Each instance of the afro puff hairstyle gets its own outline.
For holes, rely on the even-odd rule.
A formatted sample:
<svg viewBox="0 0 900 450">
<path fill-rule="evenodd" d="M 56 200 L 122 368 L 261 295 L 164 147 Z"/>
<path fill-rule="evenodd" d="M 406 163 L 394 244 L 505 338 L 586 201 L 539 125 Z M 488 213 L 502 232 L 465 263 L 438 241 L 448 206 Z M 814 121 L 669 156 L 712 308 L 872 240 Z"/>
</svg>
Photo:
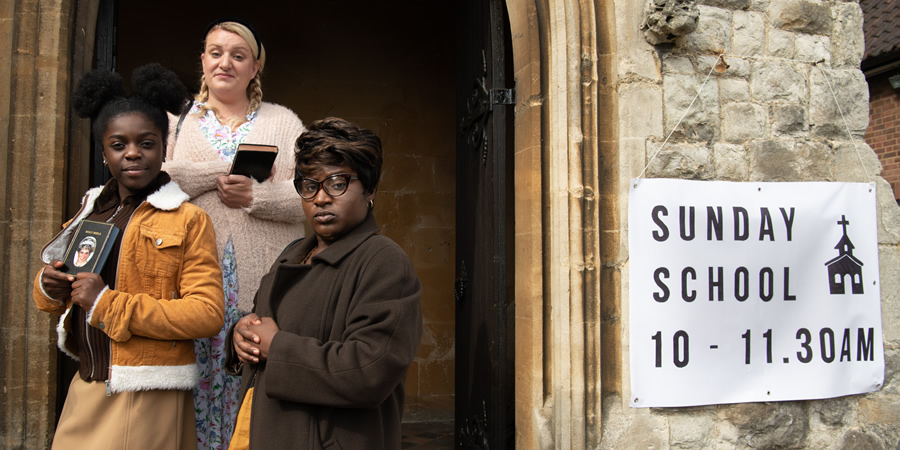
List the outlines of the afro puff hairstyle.
<svg viewBox="0 0 900 450">
<path fill-rule="evenodd" d="M 163 142 L 167 142 L 169 127 L 167 112 L 178 115 L 186 104 L 187 90 L 174 73 L 160 65 L 154 63 L 139 67 L 133 72 L 132 81 L 134 92 L 130 97 L 126 95 L 121 76 L 116 73 L 102 70 L 95 70 L 88 73 L 77 83 L 72 95 L 72 106 L 79 117 L 92 118 L 92 132 L 98 149 L 102 147 L 101 141 L 110 120 L 124 114 L 135 112 L 145 115 L 162 133 Z"/>
</svg>

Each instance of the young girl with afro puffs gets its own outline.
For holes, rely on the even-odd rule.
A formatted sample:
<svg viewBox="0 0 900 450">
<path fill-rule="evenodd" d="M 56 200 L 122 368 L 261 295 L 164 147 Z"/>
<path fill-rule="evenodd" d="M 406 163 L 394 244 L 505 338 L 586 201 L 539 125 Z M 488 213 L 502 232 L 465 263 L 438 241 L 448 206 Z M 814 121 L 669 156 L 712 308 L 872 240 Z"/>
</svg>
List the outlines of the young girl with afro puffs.
<svg viewBox="0 0 900 450">
<path fill-rule="evenodd" d="M 59 315 L 58 348 L 79 362 L 79 371 L 72 380 L 53 442 L 53 448 L 180 449 L 197 448 L 192 393 L 198 378 L 192 340 L 216 335 L 223 325 L 224 305 L 221 270 L 218 264 L 214 232 L 208 214 L 188 202 L 188 196 L 161 170 L 169 130 L 167 111 L 176 114 L 184 103 L 185 89 L 173 73 L 156 64 L 138 68 L 132 77 L 135 94 L 126 97 L 120 76 L 106 71 L 93 71 L 80 80 L 71 99 L 78 116 L 91 118 L 93 136 L 113 179 L 86 192 L 81 209 L 40 252 L 45 265 L 35 279 L 33 297 L 38 309 Z M 75 276 L 63 273 L 63 256 L 81 220 L 106 221 L 121 230 L 105 264 L 99 273 L 82 272 Z"/>
</svg>

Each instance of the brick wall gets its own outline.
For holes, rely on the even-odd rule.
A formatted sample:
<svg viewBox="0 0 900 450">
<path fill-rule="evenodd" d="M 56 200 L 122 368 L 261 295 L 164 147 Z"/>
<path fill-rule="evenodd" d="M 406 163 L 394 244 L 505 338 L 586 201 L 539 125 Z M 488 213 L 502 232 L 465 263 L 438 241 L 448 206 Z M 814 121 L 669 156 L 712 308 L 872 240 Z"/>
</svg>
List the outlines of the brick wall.
<svg viewBox="0 0 900 450">
<path fill-rule="evenodd" d="M 883 168 L 882 177 L 892 185 L 896 198 L 900 198 L 900 91 L 892 89 L 888 78 L 900 72 L 896 71 L 891 71 L 884 74 L 868 79 L 870 99 L 869 124 L 865 136 L 866 143 L 874 149 L 882 164 Z"/>
</svg>

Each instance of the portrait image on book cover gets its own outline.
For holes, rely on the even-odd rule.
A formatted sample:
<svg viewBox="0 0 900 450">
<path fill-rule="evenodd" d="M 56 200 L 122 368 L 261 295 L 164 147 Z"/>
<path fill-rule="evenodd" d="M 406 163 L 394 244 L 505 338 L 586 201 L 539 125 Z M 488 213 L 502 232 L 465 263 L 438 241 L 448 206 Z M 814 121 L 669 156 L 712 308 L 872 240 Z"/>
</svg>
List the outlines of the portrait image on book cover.
<svg viewBox="0 0 900 450">
<path fill-rule="evenodd" d="M 82 267 L 89 262 L 92 258 L 97 245 L 97 239 L 91 236 L 88 236 L 81 240 L 81 241 L 78 245 L 74 258 L 73 263 L 75 267 Z"/>
<path fill-rule="evenodd" d="M 78 226 L 63 259 L 65 266 L 62 271 L 72 275 L 82 272 L 100 273 L 119 232 L 118 228 L 111 223 L 88 220 L 83 220 Z"/>
</svg>

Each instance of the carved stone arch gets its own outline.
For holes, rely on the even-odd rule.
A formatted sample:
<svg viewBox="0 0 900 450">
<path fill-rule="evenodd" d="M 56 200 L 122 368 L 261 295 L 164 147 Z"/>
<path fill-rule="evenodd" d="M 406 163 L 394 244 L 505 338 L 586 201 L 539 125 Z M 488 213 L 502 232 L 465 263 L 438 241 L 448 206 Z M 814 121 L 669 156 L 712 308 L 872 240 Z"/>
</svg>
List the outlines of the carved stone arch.
<svg viewBox="0 0 900 450">
<path fill-rule="evenodd" d="M 517 281 L 516 289 L 516 368 L 519 375 L 516 385 L 516 417 L 517 445 L 521 448 L 593 448 L 600 444 L 602 379 L 612 384 L 604 389 L 618 390 L 620 349 L 617 312 L 619 271 L 605 264 L 614 259 L 618 245 L 617 153 L 613 2 L 609 1 L 535 0 L 507 0 L 512 36 L 517 95 L 515 119 L 516 223 L 515 236 Z M 601 377 L 601 334 L 607 338 L 602 347 L 607 350 Z"/>
</svg>

